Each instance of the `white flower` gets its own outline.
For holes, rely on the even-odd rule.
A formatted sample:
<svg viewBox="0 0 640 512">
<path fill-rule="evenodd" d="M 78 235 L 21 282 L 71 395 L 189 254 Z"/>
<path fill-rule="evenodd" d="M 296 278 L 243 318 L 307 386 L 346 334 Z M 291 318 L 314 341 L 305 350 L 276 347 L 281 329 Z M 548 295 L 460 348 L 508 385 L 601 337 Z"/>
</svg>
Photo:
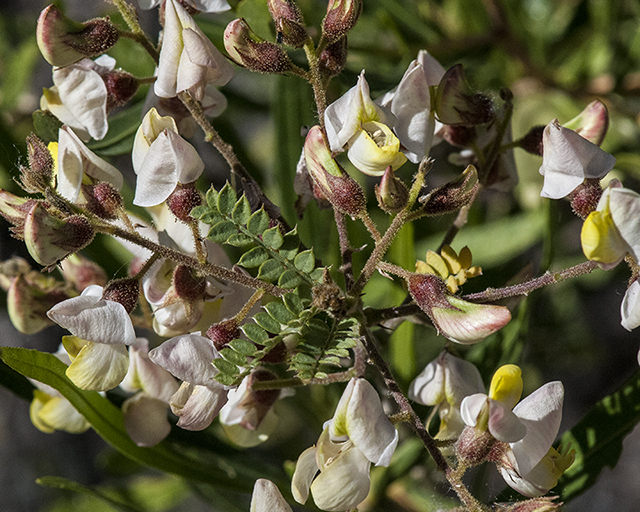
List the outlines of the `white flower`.
<svg viewBox="0 0 640 512">
<path fill-rule="evenodd" d="M 615 158 L 575 132 L 560 125 L 555 118 L 545 128 L 543 134 L 543 162 L 539 171 L 544 177 L 544 184 L 540 196 L 555 199 L 559 199 L 567 196 L 587 178 L 601 179 L 614 167 L 616 160 Z"/>
<path fill-rule="evenodd" d="M 50 148 L 54 148 L 53 155 L 57 170 L 56 179 L 58 192 L 66 199 L 73 202 L 77 201 L 80 193 L 80 189 L 84 178 L 89 177 L 96 181 L 103 181 L 109 183 L 119 190 L 123 187 L 123 175 L 113 166 L 108 163 L 87 148 L 84 144 L 68 126 L 62 126 L 59 131 L 57 146 L 50 144 Z"/>
<path fill-rule="evenodd" d="M 277 486 L 269 480 L 265 479 L 258 479 L 255 483 L 251 499 L 250 512 L 292 512 L 291 508 L 284 499 Z"/>
<path fill-rule="evenodd" d="M 103 55 L 96 60 L 84 59 L 75 64 L 53 69 L 53 76 L 54 88 L 44 89 L 40 104 L 41 110 L 48 110 L 53 114 L 63 123 L 71 127 L 83 141 L 91 139 L 102 140 L 108 131 L 107 110 L 107 88 L 101 75 L 114 69 L 116 60 L 107 55 Z"/>
<path fill-rule="evenodd" d="M 178 390 L 178 384 L 172 375 L 164 369 L 151 361 L 148 356 L 148 340 L 144 338 L 138 338 L 130 348 L 129 368 L 125 378 L 120 385 L 125 391 L 138 393 L 124 401 L 122 406 L 125 427 L 129 435 L 138 446 L 152 446 L 158 443 L 169 434 L 171 427 L 167 417 L 170 397 Z"/>
<path fill-rule="evenodd" d="M 223 12 L 231 8 L 226 0 L 186 0 L 186 3 L 198 10 L 204 12 L 213 12 L 211 13 Z M 146 10 L 159 6 L 162 0 L 138 0 L 141 9 Z"/>
<path fill-rule="evenodd" d="M 429 363 L 421 373 L 412 381 L 408 393 L 409 398 L 424 405 L 435 406 L 440 416 L 440 427 L 436 437 L 442 439 L 448 439 L 456 437 L 461 433 L 465 425 L 460 415 L 460 404 L 465 397 L 483 391 L 484 387 L 479 371 L 473 364 L 443 351 L 437 359 Z"/>
<path fill-rule="evenodd" d="M 202 100 L 204 96 L 204 91 L 207 84 L 224 85 L 231 79 L 234 73 L 233 67 L 202 32 L 193 19 L 177 0 L 167 0 L 165 6 L 165 20 L 163 42 L 161 48 L 156 82 L 154 86 L 154 90 L 157 96 L 168 98 L 176 96 L 178 92 L 187 91 L 197 100 Z"/>
<path fill-rule="evenodd" d="M 193 182 L 199 177 L 204 169 L 204 164 L 197 152 L 191 145 L 178 134 L 178 130 L 174 120 L 170 117 L 160 117 L 154 107 L 145 116 L 136 134 L 132 156 L 134 170 L 137 175 L 136 191 L 134 201 L 135 205 L 147 207 L 154 206 L 162 203 L 169 197 L 179 183 L 185 184 Z"/>
<path fill-rule="evenodd" d="M 306 450 L 300 455 L 292 481 L 292 492 L 297 502 L 304 505 L 311 490 L 315 504 L 321 509 L 329 511 L 342 511 L 356 508 L 368 495 L 370 485 L 369 472 L 371 462 L 381 466 L 388 466 L 398 441 L 398 433 L 385 415 L 379 398 L 373 386 L 363 379 L 352 379 L 345 390 L 337 407 L 333 418 L 326 423 L 317 445 Z M 316 477 L 317 470 L 321 473 Z"/>
<path fill-rule="evenodd" d="M 630 331 L 634 329 L 640 325 L 640 282 L 636 279 L 628 288 L 623 299 L 621 306 L 621 315 L 622 319 L 621 324 L 624 328 Z"/>
<path fill-rule="evenodd" d="M 184 382 L 172 396 L 170 400 L 171 409 L 179 418 L 177 425 L 187 430 L 202 430 L 209 426 L 227 400 L 227 388 L 214 379 L 218 372 L 212 363 L 214 359 L 220 357 L 211 340 L 196 333 L 173 337 L 149 352 L 149 358 L 156 364 L 164 368 Z"/>
</svg>

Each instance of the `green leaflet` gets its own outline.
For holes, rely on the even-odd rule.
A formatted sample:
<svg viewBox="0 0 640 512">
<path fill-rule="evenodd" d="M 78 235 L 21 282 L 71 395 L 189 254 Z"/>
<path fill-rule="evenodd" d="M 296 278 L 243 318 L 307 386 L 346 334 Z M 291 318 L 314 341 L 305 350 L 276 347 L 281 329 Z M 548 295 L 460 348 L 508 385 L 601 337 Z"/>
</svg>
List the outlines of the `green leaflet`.
<svg viewBox="0 0 640 512">
<path fill-rule="evenodd" d="M 123 502 L 114 500 L 95 487 L 84 486 L 76 482 L 61 477 L 51 476 L 37 478 L 36 483 L 41 485 L 54 488 L 71 491 L 88 495 L 106 503 L 113 508 L 122 512 L 137 512 L 141 509 L 139 509 Z"/>
</svg>

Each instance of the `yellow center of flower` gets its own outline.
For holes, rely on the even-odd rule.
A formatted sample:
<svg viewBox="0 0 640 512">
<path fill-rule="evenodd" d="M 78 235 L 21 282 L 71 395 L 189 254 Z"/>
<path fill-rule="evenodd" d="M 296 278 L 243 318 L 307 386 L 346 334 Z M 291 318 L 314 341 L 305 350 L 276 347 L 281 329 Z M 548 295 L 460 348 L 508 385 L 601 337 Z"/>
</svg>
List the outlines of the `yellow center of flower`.
<svg viewBox="0 0 640 512">
<path fill-rule="evenodd" d="M 603 263 L 614 263 L 624 256 L 627 251 L 627 245 L 624 241 L 613 221 L 609 209 L 591 212 L 584 223 L 581 232 L 581 241 L 584 253 L 587 259 Z"/>
<path fill-rule="evenodd" d="M 406 162 L 406 156 L 400 150 L 400 143 L 398 139 L 388 126 L 375 120 L 362 123 L 362 129 L 356 133 L 350 141 L 350 146 L 348 152 L 349 159 L 356 168 L 366 174 L 373 176 L 381 176 L 390 165 L 394 171 Z"/>
<path fill-rule="evenodd" d="M 521 375 L 521 369 L 516 365 L 511 364 L 500 367 L 495 373 L 491 381 L 489 396 L 492 399 L 501 402 L 511 409 L 518 403 L 522 394 L 523 387 L 523 383 Z"/>
</svg>

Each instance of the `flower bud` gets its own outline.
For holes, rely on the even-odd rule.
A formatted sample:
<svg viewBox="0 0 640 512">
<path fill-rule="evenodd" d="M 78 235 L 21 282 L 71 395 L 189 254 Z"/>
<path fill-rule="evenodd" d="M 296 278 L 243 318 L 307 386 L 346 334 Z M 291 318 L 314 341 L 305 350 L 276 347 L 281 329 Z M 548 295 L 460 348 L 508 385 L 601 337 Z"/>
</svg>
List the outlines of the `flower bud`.
<svg viewBox="0 0 640 512">
<path fill-rule="evenodd" d="M 125 309 L 129 315 L 135 308 L 138 302 L 139 292 L 140 286 L 137 278 L 124 278 L 110 281 L 103 290 L 102 299 L 120 303 Z"/>
<path fill-rule="evenodd" d="M 39 201 L 34 199 L 21 197 L 0 189 L 0 215 L 8 222 L 14 226 L 10 229 L 16 239 L 24 239 L 24 226 L 25 220 L 28 214 Z"/>
<path fill-rule="evenodd" d="M 472 198 L 476 192 L 479 185 L 477 171 L 474 166 L 469 165 L 461 175 L 457 179 L 446 184 L 432 191 L 428 194 L 419 198 L 419 202 L 423 204 L 422 211 L 429 215 L 440 215 L 457 211 L 468 203 Z"/>
<path fill-rule="evenodd" d="M 89 211 L 101 218 L 109 220 L 113 220 L 117 218 L 119 213 L 123 208 L 123 200 L 119 192 L 114 186 L 107 182 L 99 182 L 96 185 L 86 184 L 81 185 L 81 189 L 87 202 L 86 206 Z"/>
<path fill-rule="evenodd" d="M 599 146 L 601 145 L 606 134 L 609 124 L 609 120 L 608 111 L 605 105 L 599 100 L 594 100 L 575 118 L 564 124 L 565 127 L 573 130 L 584 138 Z"/>
<path fill-rule="evenodd" d="M 531 128 L 527 134 L 519 140 L 519 147 L 523 149 L 529 153 L 539 156 L 543 156 L 543 134 L 546 126 L 536 126 Z"/>
<path fill-rule="evenodd" d="M 171 195 L 167 199 L 167 205 L 172 213 L 181 221 L 187 223 L 195 221 L 190 215 L 192 209 L 202 204 L 202 197 L 199 191 L 191 184 L 185 185 L 179 184 Z"/>
<path fill-rule="evenodd" d="M 113 70 L 101 75 L 107 89 L 107 101 L 106 108 L 107 112 L 111 111 L 113 108 L 123 106 L 134 96 L 138 89 L 139 85 L 139 81 L 132 75 L 126 72 L 119 70 Z"/>
<path fill-rule="evenodd" d="M 218 351 L 227 346 L 232 341 L 239 338 L 241 334 L 237 321 L 234 318 L 211 325 L 205 335 L 213 342 L 214 346 Z"/>
<path fill-rule="evenodd" d="M 468 466 L 472 466 L 477 465 L 485 461 L 491 450 L 497 441 L 488 430 L 479 430 L 474 427 L 467 426 L 457 440 L 455 446 L 455 451 L 459 461 Z"/>
<path fill-rule="evenodd" d="M 540 497 L 513 503 L 497 504 L 496 512 L 549 512 L 560 511 L 563 504 L 554 501 L 559 497 L 557 496 L 550 496 L 548 497 Z"/>
<path fill-rule="evenodd" d="M 20 186 L 29 193 L 42 193 L 51 186 L 52 177 L 54 166 L 54 160 L 46 145 L 33 133 L 26 137 L 29 167 L 21 166 Z"/>
<path fill-rule="evenodd" d="M 41 12 L 37 24 L 37 41 L 39 49 L 44 57 L 51 65 L 61 67 L 69 65 L 79 61 L 86 57 L 98 56 L 107 51 L 118 41 L 119 35 L 118 30 L 108 17 L 90 20 L 84 23 L 75 22 L 67 17 L 54 5 L 50 5 Z"/>
<path fill-rule="evenodd" d="M 443 128 L 439 131 L 438 135 L 453 146 L 462 147 L 469 147 L 477 139 L 477 131 L 474 126 L 456 125 L 443 125 Z"/>
<path fill-rule="evenodd" d="M 184 300 L 191 301 L 202 300 L 206 290 L 206 280 L 204 277 L 197 275 L 194 269 L 186 265 L 178 265 L 175 270 L 172 277 L 172 283 L 176 296 Z"/>
<path fill-rule="evenodd" d="M 278 379 L 274 374 L 266 370 L 259 369 L 252 372 L 248 378 L 247 391 L 242 400 L 238 403 L 237 407 L 247 411 L 239 425 L 251 431 L 257 429 L 274 403 L 280 397 L 280 389 L 260 390 L 254 390 L 252 387 L 255 382 L 263 382 Z"/>
<path fill-rule="evenodd" d="M 322 74 L 332 77 L 341 73 L 346 63 L 348 51 L 347 50 L 347 38 L 346 36 L 329 45 L 322 51 L 319 60 L 319 69 Z"/>
<path fill-rule="evenodd" d="M 479 93 L 470 86 L 466 80 L 462 64 L 454 66 L 447 71 L 438 85 L 435 106 L 436 113 L 441 123 L 449 125 L 477 125 L 486 123 L 496 117 L 492 100 L 486 95 Z"/>
<path fill-rule="evenodd" d="M 42 203 L 36 203 L 26 216 L 24 224 L 24 237 L 27 248 L 34 260 L 44 266 L 54 265 L 69 255 L 87 246 L 93 239 L 95 232 L 89 221 L 83 216 L 75 215 L 62 219 L 51 214 Z"/>
<path fill-rule="evenodd" d="M 358 217 L 366 211 L 366 201 L 363 190 L 358 183 L 346 174 L 339 165 L 332 157 L 324 134 L 320 126 L 316 125 L 310 129 L 305 141 L 304 149 L 305 159 L 308 171 L 314 182 L 329 202 L 339 211 L 354 217 Z"/>
<path fill-rule="evenodd" d="M 31 284 L 25 275 L 21 274 L 13 278 L 11 285 L 7 291 L 7 310 L 12 323 L 17 330 L 24 334 L 34 334 L 53 324 L 46 314 L 55 304 L 69 298 L 69 295 L 59 288 L 52 288 L 36 284 Z"/>
<path fill-rule="evenodd" d="M 391 214 L 400 212 L 406 206 L 409 196 L 409 192 L 406 186 L 402 181 L 395 177 L 391 166 L 389 166 L 382 177 L 380 184 L 375 186 L 375 192 L 380 208 L 387 213 Z"/>
<path fill-rule="evenodd" d="M 572 192 L 567 196 L 571 203 L 574 213 L 584 220 L 588 217 L 589 214 L 596 210 L 598 204 L 603 192 L 602 186 L 600 184 L 600 180 L 596 179 L 585 179 L 584 183 L 580 185 Z"/>
<path fill-rule="evenodd" d="M 330 44 L 336 42 L 347 34 L 350 30 L 354 28 L 362 12 L 363 4 L 363 0 L 330 0 L 327 9 L 327 13 L 323 21 L 322 28 L 322 36 L 323 40 Z"/>
<path fill-rule="evenodd" d="M 107 282 L 107 275 L 103 268 L 96 263 L 77 253 L 71 255 L 60 263 L 60 268 L 65 280 L 73 285 L 75 289 L 81 292 L 90 285 L 96 285 L 104 287 Z"/>
<path fill-rule="evenodd" d="M 309 38 L 300 10 L 293 0 L 268 0 L 267 4 L 275 24 L 278 35 L 284 44 L 291 46 L 295 48 L 300 48 Z"/>
<path fill-rule="evenodd" d="M 264 73 L 283 74 L 291 69 L 292 64 L 285 50 L 280 46 L 262 39 L 254 33 L 244 19 L 240 18 L 229 23 L 224 33 L 224 45 L 229 55 L 234 62 L 253 71 Z"/>
</svg>

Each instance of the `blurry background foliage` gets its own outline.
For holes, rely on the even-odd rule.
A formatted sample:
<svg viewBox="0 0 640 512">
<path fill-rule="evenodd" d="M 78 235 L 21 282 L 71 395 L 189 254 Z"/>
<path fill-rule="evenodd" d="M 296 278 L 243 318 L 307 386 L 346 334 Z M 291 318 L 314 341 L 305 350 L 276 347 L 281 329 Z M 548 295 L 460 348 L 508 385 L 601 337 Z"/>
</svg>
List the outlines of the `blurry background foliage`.
<svg viewBox="0 0 640 512">
<path fill-rule="evenodd" d="M 502 86 L 514 92 L 513 136 L 515 140 L 536 125 L 545 125 L 554 118 L 567 122 L 596 97 L 608 106 L 612 124 L 602 147 L 619 160 L 610 176 L 620 178 L 627 187 L 640 191 L 640 2 L 632 0 L 365 0 L 363 16 L 349 36 L 349 56 L 344 73 L 330 83 L 329 102 L 353 86 L 363 68 L 374 98 L 394 87 L 419 49 L 427 49 L 446 67 L 463 63 L 468 78 L 476 88 L 496 94 Z M 564 430 L 576 424 L 598 400 L 612 393 L 637 370 L 638 333 L 627 333 L 620 325 L 619 307 L 629 273 L 624 266 L 607 273 L 600 271 L 532 294 L 524 300 L 512 302 L 514 320 L 507 328 L 477 346 L 458 350 L 479 366 L 486 382 L 499 363 L 519 363 L 523 368 L 526 394 L 548 380 L 562 379 L 566 389 Z M 214 124 L 293 226 L 298 222 L 301 238 L 325 264 L 338 266 L 338 251 L 332 213 L 309 205 L 303 219 L 295 219 L 293 180 L 303 141 L 302 128 L 316 123 L 310 87 L 298 78 L 260 75 L 241 70 L 224 90 L 230 106 Z M 471 211 L 469 222 L 452 244 L 457 251 L 467 244 L 485 274 L 464 285 L 464 294 L 554 269 L 560 269 L 584 261 L 579 242 L 580 221 L 571 213 L 568 202 L 541 200 L 540 159 L 516 150 L 520 184 L 511 194 L 484 190 Z M 38 12 L 49 2 L 21 0 L 0 4 L 0 187 L 17 192 L 13 179 L 25 152 L 24 139 L 33 130 L 31 114 L 38 106 L 42 87 L 51 87 L 51 70 L 36 48 L 35 27 Z M 199 505 L 181 500 L 195 489 L 171 478 L 140 476 L 138 468 L 111 451 L 100 460 L 110 480 L 94 475 L 83 483 L 109 483 L 98 494 L 88 487 L 83 494 L 66 494 L 41 510 L 101 510 L 114 509 L 102 498 L 124 493 L 143 510 L 182 510 Z M 379 510 L 433 510 L 439 502 L 424 476 L 433 473 L 432 463 L 421 469 L 414 465 L 427 457 L 412 441 L 403 446 L 397 464 L 373 472 L 374 481 L 389 484 L 385 495 L 377 496 Z M 340 392 L 336 388 L 299 390 L 295 398 L 282 404 L 280 432 L 260 451 L 267 459 L 271 450 L 292 459 L 316 439 L 302 435 L 292 443 L 289 434 L 311 423 L 318 433 L 323 421 L 330 417 Z M 405 323 L 392 335 L 380 334 L 399 380 L 404 386 L 443 349 L 443 340 L 430 328 Z M 113 114 L 106 138 L 90 145 L 97 153 L 109 158 L 127 175 L 129 199 L 134 183 L 128 153 L 142 113 L 147 87 L 134 98 L 131 108 Z M 416 260 L 437 247 L 452 218 L 442 217 L 420 221 L 404 229 L 388 256 L 394 262 L 412 270 Z M 242 15 L 261 37 L 276 40 L 265 0 L 231 1 L 237 12 L 198 16 L 199 25 L 219 48 L 226 23 Z M 129 40 L 121 40 L 110 53 L 122 68 L 141 78 L 153 74 L 153 62 Z M 366 290 L 366 304 L 383 308 L 401 303 L 407 294 L 400 284 L 376 275 Z M 54 2 L 78 21 L 109 13 L 117 23 L 121 21 L 106 2 Z M 431 152 L 437 160 L 427 182 L 431 186 L 442 184 L 461 172 L 446 161 L 453 149 L 443 142 Z M 201 189 L 224 184 L 228 172 L 218 156 L 195 137 L 207 165 Z M 621 487 L 615 492 L 616 510 L 637 510 L 637 475 L 615 479 Z M 312 33 L 317 33 L 326 5 L 325 0 L 298 0 Z M 27 256 L 23 246 L 9 238 L 6 223 L 1 230 L 0 257 Z M 597 486 L 566 510 L 603 510 Z M 371 242 L 361 224 L 349 222 L 354 247 Z M 111 258 L 101 262 L 112 276 L 124 273 L 126 259 Z M 143 24 L 154 39 L 159 28 L 153 12 L 141 12 Z M 53 351 L 62 331 L 49 328 L 50 341 L 29 345 Z M 352 172 L 366 186 L 372 210 L 376 209 L 372 179 Z M 171 497 L 153 500 L 139 496 L 157 485 Z M 216 494 L 219 510 L 248 510 Z M 409 182 L 414 167 L 408 162 L 397 175 Z M 502 485 L 494 482 L 479 494 L 496 494 Z M 68 438 L 65 434 L 46 436 L 27 426 L 46 441 Z M 210 488 L 196 487 L 196 494 L 213 500 Z M 374 218 L 383 228 L 389 221 L 375 210 Z M 363 265 L 368 250 L 355 258 L 355 266 Z M 114 467 L 131 476 L 126 485 Z M 621 429 L 627 433 L 638 419 L 633 420 Z M 48 481 L 49 486 L 65 487 L 64 482 Z M 302 51 L 291 54 L 302 65 Z M 27 417 L 26 404 L 18 410 Z"/>
</svg>

